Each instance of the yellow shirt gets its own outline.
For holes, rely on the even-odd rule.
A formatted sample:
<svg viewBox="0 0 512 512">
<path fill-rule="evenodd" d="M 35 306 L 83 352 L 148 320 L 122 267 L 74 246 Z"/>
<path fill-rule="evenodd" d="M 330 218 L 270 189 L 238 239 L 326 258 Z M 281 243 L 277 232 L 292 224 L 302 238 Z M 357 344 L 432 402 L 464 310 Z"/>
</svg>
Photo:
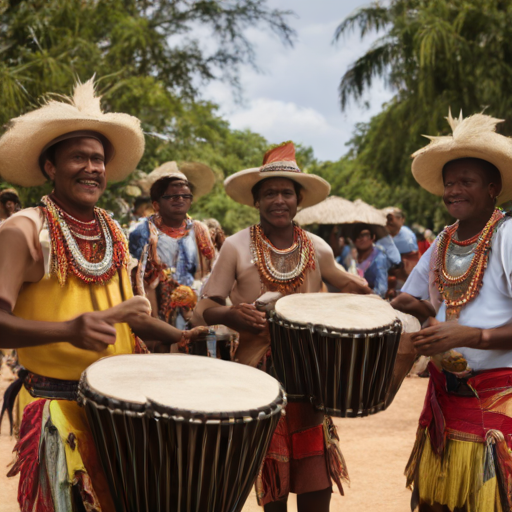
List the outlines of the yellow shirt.
<svg viewBox="0 0 512 512">
<path fill-rule="evenodd" d="M 61 288 L 55 276 L 46 277 L 35 283 L 26 283 L 19 293 L 13 313 L 17 317 L 31 320 L 55 322 L 66 321 L 86 312 L 101 311 L 117 305 L 133 296 L 131 286 L 126 269 L 123 269 L 106 284 L 85 284 L 73 275 L 69 275 L 65 285 Z M 100 353 L 78 348 L 67 342 L 61 342 L 18 349 L 19 363 L 33 373 L 49 377 L 66 380 L 79 380 L 82 372 L 94 362 L 106 356 L 121 354 L 134 353 L 134 339 L 129 324 L 119 324 L 115 326 L 117 333 L 116 343 Z"/>
</svg>

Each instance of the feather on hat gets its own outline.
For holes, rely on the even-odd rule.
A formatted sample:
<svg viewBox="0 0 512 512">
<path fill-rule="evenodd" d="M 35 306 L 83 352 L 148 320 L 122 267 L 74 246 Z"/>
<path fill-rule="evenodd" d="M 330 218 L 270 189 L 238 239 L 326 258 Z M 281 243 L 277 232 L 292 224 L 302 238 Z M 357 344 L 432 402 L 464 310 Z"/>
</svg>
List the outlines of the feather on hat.
<svg viewBox="0 0 512 512">
<path fill-rule="evenodd" d="M 144 152 L 144 137 L 138 118 L 122 113 L 103 113 L 100 104 L 101 97 L 95 95 L 94 78 L 83 84 L 78 83 L 71 98 L 63 97 L 63 101 L 50 100 L 40 108 L 11 120 L 6 131 L 0 139 L 0 176 L 8 182 L 24 186 L 35 186 L 43 184 L 46 179 L 41 170 L 39 160 L 43 152 L 56 142 L 72 137 L 87 136 L 87 132 L 94 132 L 104 144 L 106 155 L 106 176 L 108 181 L 119 181 L 134 171 Z"/>
<path fill-rule="evenodd" d="M 252 194 L 252 188 L 259 182 L 268 178 L 286 178 L 299 183 L 302 187 L 302 200 L 299 206 L 306 207 L 312 206 L 324 200 L 330 192 L 330 184 L 320 176 L 304 173 L 298 166 L 295 159 L 295 149 L 293 143 L 289 141 L 273 147 L 265 153 L 262 166 L 258 168 L 251 168 L 240 171 L 228 177 L 224 182 L 226 193 L 234 200 L 241 204 L 255 206 Z"/>
<path fill-rule="evenodd" d="M 502 180 L 502 190 L 498 198 L 498 203 L 501 204 L 512 199 L 512 139 L 496 133 L 496 125 L 504 121 L 481 113 L 464 119 L 461 112 L 458 118 L 452 118 L 451 110 L 446 118 L 452 130 L 452 135 L 446 136 L 424 136 L 431 140 L 428 145 L 413 154 L 412 173 L 417 182 L 425 189 L 435 195 L 442 196 L 444 191 L 442 172 L 444 165 L 453 160 L 470 157 L 485 160 L 496 166 L 500 172 Z"/>
</svg>

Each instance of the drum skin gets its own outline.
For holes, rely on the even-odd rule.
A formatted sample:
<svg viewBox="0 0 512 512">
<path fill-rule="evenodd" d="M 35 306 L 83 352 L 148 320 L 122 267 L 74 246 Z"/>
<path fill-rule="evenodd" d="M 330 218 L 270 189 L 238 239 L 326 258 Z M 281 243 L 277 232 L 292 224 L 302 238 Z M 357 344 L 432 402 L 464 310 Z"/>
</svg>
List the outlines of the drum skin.
<svg viewBox="0 0 512 512">
<path fill-rule="evenodd" d="M 272 403 L 255 410 L 224 413 L 201 413 L 168 407 L 148 399 L 145 404 L 125 402 L 103 395 L 89 385 L 86 370 L 82 376 L 79 388 L 79 401 L 85 408 L 99 457 L 106 474 L 117 512 L 179 512 L 237 512 L 241 511 L 253 485 L 286 402 L 286 398 L 282 390 Z M 127 356 L 132 357 L 197 357 L 163 354 L 159 356 Z M 219 362 L 228 365 L 237 363 Z"/>
<path fill-rule="evenodd" d="M 287 392 L 289 401 L 307 401 L 327 414 L 339 417 L 358 417 L 376 413 L 385 409 L 395 397 L 387 396 L 391 385 L 394 366 L 400 340 L 402 325 L 398 319 L 389 325 L 375 330 L 357 333 L 325 328 L 321 326 L 293 324 L 273 312 L 270 319 L 270 327 L 273 363 L 277 377 Z"/>
</svg>

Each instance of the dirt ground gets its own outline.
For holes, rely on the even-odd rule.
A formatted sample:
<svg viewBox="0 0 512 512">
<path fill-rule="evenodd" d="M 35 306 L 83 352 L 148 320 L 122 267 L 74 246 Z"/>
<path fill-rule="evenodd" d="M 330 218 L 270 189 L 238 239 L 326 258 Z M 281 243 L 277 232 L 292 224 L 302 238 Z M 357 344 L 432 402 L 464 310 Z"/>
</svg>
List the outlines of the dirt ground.
<svg viewBox="0 0 512 512">
<path fill-rule="evenodd" d="M 335 419 L 341 441 L 341 447 L 347 463 L 351 480 L 351 488 L 346 488 L 344 498 L 336 490 L 331 503 L 331 511 L 362 512 L 408 512 L 410 493 L 404 486 L 403 471 L 414 442 L 418 418 L 421 410 L 428 379 L 409 378 L 406 379 L 393 404 L 385 411 L 376 415 L 360 419 Z M 19 512 L 16 498 L 17 492 L 17 478 L 7 478 L 8 465 L 12 459 L 12 450 L 15 442 L 9 435 L 8 420 L 5 414 L 1 427 L 0 442 L 0 512 Z M 13 377 L 4 365 L 0 379 L 0 398 Z M 261 512 L 252 493 L 242 512 Z M 289 502 L 289 512 L 296 512 L 296 503 L 293 495 Z"/>
</svg>

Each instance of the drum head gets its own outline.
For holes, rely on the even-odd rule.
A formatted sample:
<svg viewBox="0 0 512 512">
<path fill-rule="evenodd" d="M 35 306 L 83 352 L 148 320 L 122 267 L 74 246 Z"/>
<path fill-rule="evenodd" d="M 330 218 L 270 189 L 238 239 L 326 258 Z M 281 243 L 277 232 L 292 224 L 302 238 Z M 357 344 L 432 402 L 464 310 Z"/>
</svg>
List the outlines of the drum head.
<svg viewBox="0 0 512 512">
<path fill-rule="evenodd" d="M 371 331 L 388 326 L 397 320 L 397 313 L 387 302 L 375 295 L 362 295 L 339 293 L 306 293 L 289 295 L 278 300 L 275 309 L 278 316 L 291 323 L 299 325 L 319 325 L 331 329 L 341 331 L 352 331 L 356 332 Z"/>
<path fill-rule="evenodd" d="M 206 357 L 178 354 L 144 354 L 142 355 L 123 355 L 108 357 L 93 364 L 84 371 L 82 378 L 83 393 L 90 399 L 95 395 L 112 399 L 115 403 L 123 402 L 140 405 L 153 402 L 173 410 L 182 410 L 208 414 L 228 413 L 237 416 L 236 412 L 257 410 L 265 407 L 282 397 L 282 390 L 277 380 L 257 369 L 236 363 Z"/>
</svg>

